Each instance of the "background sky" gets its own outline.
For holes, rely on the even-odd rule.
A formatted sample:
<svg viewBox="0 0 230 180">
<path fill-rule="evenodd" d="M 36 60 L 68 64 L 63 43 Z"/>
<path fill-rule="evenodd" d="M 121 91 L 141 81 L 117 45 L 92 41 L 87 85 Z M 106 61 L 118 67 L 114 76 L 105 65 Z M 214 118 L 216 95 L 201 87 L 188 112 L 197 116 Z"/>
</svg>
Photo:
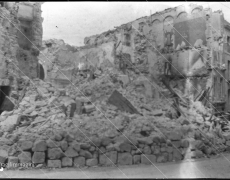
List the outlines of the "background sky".
<svg viewBox="0 0 230 180">
<path fill-rule="evenodd" d="M 44 18 L 43 25 L 43 40 L 52 39 L 63 39 L 67 43 L 71 45 L 78 46 L 83 46 L 85 37 L 101 33 L 108 30 L 112 29 L 116 26 L 119 26 L 144 16 L 148 16 L 155 13 L 163 10 L 169 8 L 177 6 L 184 4 L 188 4 L 192 3 L 196 4 L 203 5 L 204 8 L 209 7 L 213 9 L 213 11 L 220 10 L 224 11 L 224 16 L 226 20 L 230 22 L 230 2 L 186 2 L 120 2 L 45 2 L 42 6 L 42 17 Z"/>
</svg>

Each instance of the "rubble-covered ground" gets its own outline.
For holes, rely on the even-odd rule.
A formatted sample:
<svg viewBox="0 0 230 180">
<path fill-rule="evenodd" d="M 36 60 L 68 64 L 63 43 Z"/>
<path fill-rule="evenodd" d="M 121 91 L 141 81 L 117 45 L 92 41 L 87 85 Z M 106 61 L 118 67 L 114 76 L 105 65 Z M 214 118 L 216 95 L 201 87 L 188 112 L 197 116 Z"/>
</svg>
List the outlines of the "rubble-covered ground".
<svg viewBox="0 0 230 180">
<path fill-rule="evenodd" d="M 21 101 L 16 105 L 14 110 L 9 112 L 5 111 L 0 115 L 0 162 L 32 162 L 37 165 L 41 164 L 45 166 L 52 167 L 70 166 L 72 158 L 78 158 L 74 163 L 81 163 L 80 157 L 85 159 L 84 165 L 91 166 L 99 164 L 106 164 L 98 154 L 110 153 L 106 155 L 115 163 L 122 164 L 135 164 L 142 163 L 146 164 L 145 155 L 153 162 L 165 162 L 173 160 L 180 160 L 184 158 L 197 158 L 219 153 L 230 150 L 230 135 L 226 126 L 224 131 L 221 124 L 224 120 L 211 115 L 211 111 L 202 105 L 200 101 L 194 102 L 190 99 L 187 107 L 180 105 L 180 108 L 183 113 L 179 116 L 176 109 L 173 105 L 173 101 L 168 90 L 160 87 L 155 83 L 142 76 L 129 72 L 129 77 L 112 68 L 102 72 L 97 70 L 95 79 L 84 78 L 83 76 L 78 76 L 73 84 L 63 89 L 56 88 L 51 83 L 36 79 L 30 82 Z M 133 106 L 138 113 L 127 112 L 123 109 L 109 103 L 109 99 L 115 90 L 122 94 Z M 175 152 L 174 149 L 180 150 L 181 155 Z M 149 87 L 145 84 L 153 84 Z M 156 92 L 160 93 L 156 96 Z M 22 153 L 27 154 L 26 157 Z"/>
</svg>

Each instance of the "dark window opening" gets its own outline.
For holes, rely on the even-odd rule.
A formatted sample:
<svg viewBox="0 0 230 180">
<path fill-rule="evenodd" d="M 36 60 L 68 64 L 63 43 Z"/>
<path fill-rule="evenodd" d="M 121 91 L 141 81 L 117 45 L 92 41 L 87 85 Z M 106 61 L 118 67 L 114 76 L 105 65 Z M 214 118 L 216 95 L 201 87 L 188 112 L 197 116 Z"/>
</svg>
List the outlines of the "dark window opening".
<svg viewBox="0 0 230 180">
<path fill-rule="evenodd" d="M 230 45 L 230 36 L 227 36 L 227 44 Z"/>
<path fill-rule="evenodd" d="M 44 80 L 45 76 L 45 74 L 43 66 L 39 63 L 39 78 L 43 80 Z"/>
<path fill-rule="evenodd" d="M 5 97 L 8 96 L 9 96 L 11 88 L 9 87 L 11 86 L 0 86 L 0 114 L 4 111 L 9 111 L 13 110 L 14 106 L 14 104 L 7 98 Z"/>
</svg>

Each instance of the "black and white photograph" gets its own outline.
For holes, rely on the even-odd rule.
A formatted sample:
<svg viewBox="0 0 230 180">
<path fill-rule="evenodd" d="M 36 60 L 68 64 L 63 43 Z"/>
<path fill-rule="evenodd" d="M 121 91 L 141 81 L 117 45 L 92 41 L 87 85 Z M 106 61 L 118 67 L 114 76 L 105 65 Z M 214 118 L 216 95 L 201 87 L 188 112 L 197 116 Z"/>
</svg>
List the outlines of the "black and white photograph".
<svg viewBox="0 0 230 180">
<path fill-rule="evenodd" d="M 59 1 L 46 1 L 0 1 L 0 179 L 176 179 L 199 178 L 230 178 L 230 2 L 224 1 L 209 2 L 167 1 Z"/>
</svg>

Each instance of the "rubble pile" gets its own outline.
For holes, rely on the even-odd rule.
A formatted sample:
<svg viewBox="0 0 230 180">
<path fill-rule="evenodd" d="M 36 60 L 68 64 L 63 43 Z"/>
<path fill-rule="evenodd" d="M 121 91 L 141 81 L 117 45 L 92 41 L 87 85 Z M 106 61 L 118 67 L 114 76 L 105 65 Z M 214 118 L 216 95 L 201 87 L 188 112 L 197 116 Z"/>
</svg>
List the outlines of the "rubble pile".
<svg viewBox="0 0 230 180">
<path fill-rule="evenodd" d="M 128 82 L 127 77 L 112 69 L 107 71 L 99 73 L 97 77 L 89 81 L 87 77 L 80 80 L 76 80 L 76 84 L 70 85 L 64 89 L 58 89 L 48 82 L 36 79 L 28 85 L 22 99 L 13 111 L 8 112 L 4 111 L 0 117 L 0 163 L 13 162 L 32 163 L 39 167 L 46 167 L 92 166 L 103 165 L 107 166 L 117 164 L 125 165 L 138 164 L 149 164 L 157 162 L 166 162 L 176 160 L 181 160 L 187 158 L 198 158 L 212 155 L 224 151 L 230 151 L 230 134 L 221 130 L 221 118 L 214 117 L 208 109 L 203 106 L 201 102 L 194 102 L 190 100 L 189 106 L 179 105 L 182 113 L 179 117 L 177 110 L 173 105 L 173 98 L 166 97 L 162 94 L 160 98 L 154 97 L 155 90 L 158 89 L 157 84 L 146 86 L 146 80 L 142 77 L 137 77 L 133 74 L 129 76 Z M 167 94 L 165 89 L 161 88 L 162 93 Z M 119 101 L 115 104 L 113 101 Z M 125 111 L 128 108 L 130 112 Z"/>
</svg>

